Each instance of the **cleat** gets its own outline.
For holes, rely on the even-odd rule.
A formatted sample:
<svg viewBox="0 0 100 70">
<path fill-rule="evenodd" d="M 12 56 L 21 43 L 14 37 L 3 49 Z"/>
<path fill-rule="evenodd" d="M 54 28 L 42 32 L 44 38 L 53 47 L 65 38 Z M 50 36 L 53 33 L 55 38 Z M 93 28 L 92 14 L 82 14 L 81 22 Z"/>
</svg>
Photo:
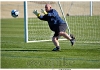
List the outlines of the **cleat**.
<svg viewBox="0 0 100 70">
<path fill-rule="evenodd" d="M 51 51 L 59 51 L 59 48 L 55 48 Z"/>
<path fill-rule="evenodd" d="M 71 33 L 70 37 L 72 38 L 70 41 L 72 46 L 73 46 L 75 42 L 75 38 Z"/>
<path fill-rule="evenodd" d="M 74 44 L 75 40 L 73 39 L 71 40 L 70 40 L 72 47 Z"/>
</svg>

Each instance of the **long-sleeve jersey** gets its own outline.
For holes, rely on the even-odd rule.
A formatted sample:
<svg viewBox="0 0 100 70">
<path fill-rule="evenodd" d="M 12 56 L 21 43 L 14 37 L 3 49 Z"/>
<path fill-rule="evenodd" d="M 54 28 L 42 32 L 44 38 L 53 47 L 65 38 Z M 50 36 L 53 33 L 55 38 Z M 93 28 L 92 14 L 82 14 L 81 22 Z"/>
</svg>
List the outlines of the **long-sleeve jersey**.
<svg viewBox="0 0 100 70">
<path fill-rule="evenodd" d="M 61 24 L 66 24 L 66 22 L 62 20 L 60 16 L 59 16 L 57 11 L 55 9 L 51 9 L 51 10 L 47 12 L 49 14 L 42 16 L 41 14 L 40 17 L 37 17 L 41 20 L 47 21 L 50 28 L 52 30 L 57 26 L 59 26 Z"/>
</svg>

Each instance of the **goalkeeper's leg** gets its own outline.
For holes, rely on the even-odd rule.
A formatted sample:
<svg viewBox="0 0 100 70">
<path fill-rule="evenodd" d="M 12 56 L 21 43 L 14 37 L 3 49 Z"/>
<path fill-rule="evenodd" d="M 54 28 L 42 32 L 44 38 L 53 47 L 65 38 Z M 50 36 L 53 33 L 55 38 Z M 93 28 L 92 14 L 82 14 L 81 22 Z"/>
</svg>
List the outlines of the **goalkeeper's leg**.
<svg viewBox="0 0 100 70">
<path fill-rule="evenodd" d="M 59 36 L 62 36 L 67 39 L 70 40 L 72 46 L 73 46 L 75 41 L 75 37 L 72 36 L 74 35 L 68 35 L 66 32 L 67 27 L 66 24 L 63 24 L 59 26 Z"/>
<path fill-rule="evenodd" d="M 52 36 L 52 41 L 55 46 L 55 48 L 51 51 L 59 51 L 60 50 L 59 41 L 58 40 L 60 36 L 59 35 L 59 30 L 55 30 L 55 33 L 53 37 Z"/>
<path fill-rule="evenodd" d="M 52 41 L 56 47 L 57 48 L 55 48 L 51 51 L 59 51 L 60 48 L 58 38 L 57 36 L 53 36 L 52 39 Z"/>
<path fill-rule="evenodd" d="M 72 46 L 73 46 L 75 41 L 75 37 L 71 34 L 72 35 L 69 35 L 65 32 L 59 32 L 59 35 L 62 36 L 67 39 L 70 40 Z"/>
<path fill-rule="evenodd" d="M 69 36 L 66 32 L 59 32 L 59 35 L 64 37 L 69 40 L 70 40 L 72 47 L 74 44 L 75 37 L 72 36 L 74 35 Z M 53 36 L 52 41 L 56 47 L 57 48 L 55 48 L 51 51 L 59 51 L 60 50 L 59 41 L 58 42 L 59 36 Z"/>
</svg>

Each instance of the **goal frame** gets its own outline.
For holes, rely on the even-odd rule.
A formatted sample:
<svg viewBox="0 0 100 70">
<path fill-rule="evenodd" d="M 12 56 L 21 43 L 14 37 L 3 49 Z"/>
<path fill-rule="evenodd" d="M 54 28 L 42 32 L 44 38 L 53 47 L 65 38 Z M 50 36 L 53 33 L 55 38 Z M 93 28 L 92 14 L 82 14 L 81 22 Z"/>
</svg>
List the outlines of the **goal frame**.
<svg viewBox="0 0 100 70">
<path fill-rule="evenodd" d="M 43 40 L 33 41 L 29 41 L 28 38 L 28 10 L 27 12 L 28 8 L 27 5 L 27 1 L 24 1 L 24 34 L 25 42 L 28 43 L 35 42 L 39 42 L 52 41 L 50 40 Z M 61 11 L 63 17 L 67 25 L 68 29 L 68 33 L 70 36 L 70 30 L 66 19 L 62 8 L 59 0 L 58 3 L 58 4 Z M 67 40 L 65 39 L 59 39 L 62 40 Z"/>
</svg>

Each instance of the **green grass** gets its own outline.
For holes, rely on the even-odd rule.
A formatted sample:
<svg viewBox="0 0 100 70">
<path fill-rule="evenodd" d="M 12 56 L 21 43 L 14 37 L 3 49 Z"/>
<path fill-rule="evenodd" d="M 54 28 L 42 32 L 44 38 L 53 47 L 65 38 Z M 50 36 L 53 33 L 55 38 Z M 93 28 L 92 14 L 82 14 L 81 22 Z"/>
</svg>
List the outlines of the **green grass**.
<svg viewBox="0 0 100 70">
<path fill-rule="evenodd" d="M 84 19 L 84 17 L 67 17 L 67 19 L 70 24 L 69 24 L 71 31 L 76 37 L 77 38 L 74 47 L 70 46 L 70 42 L 68 41 L 60 41 L 61 51 L 55 52 L 51 51 L 54 47 L 53 43 L 51 41 L 47 42 L 31 43 L 25 43 L 24 40 L 24 20 L 20 18 L 6 19 L 1 19 L 1 68 L 100 68 L 100 36 L 99 38 L 100 32 L 100 26 L 99 21 L 100 23 L 100 17 L 98 16 L 88 17 L 87 15 L 87 19 Z M 41 36 L 43 33 L 45 32 L 41 32 Z M 87 30 L 82 30 L 85 28 Z M 34 25 L 37 26 L 36 24 Z M 36 21 L 34 22 L 36 23 Z M 80 21 L 81 20 L 83 21 Z M 74 22 L 75 21 L 77 22 Z M 83 26 L 85 27 L 82 27 Z"/>
</svg>

